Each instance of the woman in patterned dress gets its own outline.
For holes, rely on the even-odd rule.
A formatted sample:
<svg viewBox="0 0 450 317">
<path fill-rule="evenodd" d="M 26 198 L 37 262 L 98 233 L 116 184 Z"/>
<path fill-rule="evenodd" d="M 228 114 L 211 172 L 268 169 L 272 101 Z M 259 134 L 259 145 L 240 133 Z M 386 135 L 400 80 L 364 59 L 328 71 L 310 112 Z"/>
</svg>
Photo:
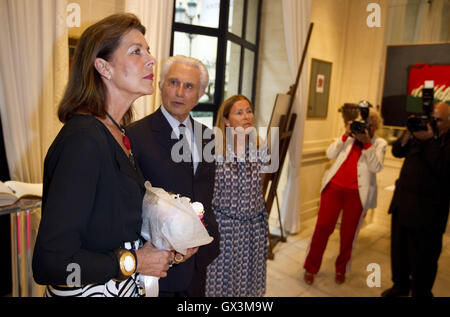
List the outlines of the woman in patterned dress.
<svg viewBox="0 0 450 317">
<path fill-rule="evenodd" d="M 218 114 L 216 134 L 216 170 L 214 194 L 212 202 L 212 207 L 218 222 L 221 237 L 220 246 L 220 254 L 207 269 L 206 296 L 213 297 L 246 297 L 263 296 L 266 288 L 266 270 L 268 221 L 262 189 L 262 171 L 267 160 L 266 149 L 256 137 L 256 131 L 253 127 L 254 117 L 250 101 L 242 95 L 235 95 L 226 100 L 221 106 Z"/>
</svg>

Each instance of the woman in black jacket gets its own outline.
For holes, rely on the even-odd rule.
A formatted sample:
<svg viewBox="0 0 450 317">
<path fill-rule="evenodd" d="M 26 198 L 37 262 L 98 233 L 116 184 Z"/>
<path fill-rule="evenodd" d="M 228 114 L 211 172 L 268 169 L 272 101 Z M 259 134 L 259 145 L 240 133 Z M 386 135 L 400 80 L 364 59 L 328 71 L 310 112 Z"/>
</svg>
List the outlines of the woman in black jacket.
<svg viewBox="0 0 450 317">
<path fill-rule="evenodd" d="M 89 27 L 81 36 L 75 54 L 66 91 L 58 110 L 59 120 L 65 124 L 48 151 L 44 166 L 42 217 L 33 257 L 33 274 L 37 283 L 47 285 L 46 296 L 138 296 L 142 293 L 138 277 L 139 273 L 165 278 L 172 256 L 170 252 L 156 250 L 149 242 L 142 246 L 140 239 L 142 200 L 145 190 L 143 186 L 144 178 L 135 163 L 125 131 L 119 123 L 126 124 L 131 120 L 131 105 L 139 97 L 153 93 L 153 70 L 155 59 L 149 52 L 148 45 L 144 37 L 145 28 L 133 14 L 117 14 L 108 17 Z"/>
</svg>

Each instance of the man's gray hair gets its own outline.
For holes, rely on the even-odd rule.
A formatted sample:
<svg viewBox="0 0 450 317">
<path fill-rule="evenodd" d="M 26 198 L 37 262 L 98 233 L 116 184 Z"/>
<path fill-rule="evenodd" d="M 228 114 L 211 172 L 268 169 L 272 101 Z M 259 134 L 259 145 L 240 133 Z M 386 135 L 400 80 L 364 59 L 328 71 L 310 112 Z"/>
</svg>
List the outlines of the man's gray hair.
<svg viewBox="0 0 450 317">
<path fill-rule="evenodd" d="M 167 74 L 171 67 L 175 63 L 180 63 L 191 66 L 196 67 L 200 72 L 200 84 L 199 99 L 206 90 L 209 80 L 209 75 L 207 70 L 204 64 L 199 60 L 195 58 L 181 55 L 175 55 L 177 56 L 172 56 L 167 59 L 164 63 L 161 70 L 159 86 L 162 91 L 165 80 Z"/>
</svg>

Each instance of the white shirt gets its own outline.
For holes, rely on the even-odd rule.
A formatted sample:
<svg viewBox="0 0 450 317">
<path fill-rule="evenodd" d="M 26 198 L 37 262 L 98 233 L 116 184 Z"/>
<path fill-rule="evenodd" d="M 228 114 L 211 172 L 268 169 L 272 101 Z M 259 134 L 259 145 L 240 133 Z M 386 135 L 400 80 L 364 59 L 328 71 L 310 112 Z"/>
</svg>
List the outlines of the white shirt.
<svg viewBox="0 0 450 317">
<path fill-rule="evenodd" d="M 371 140 L 372 146 L 365 150 L 363 149 L 357 164 L 358 190 L 364 212 L 369 209 L 376 208 L 377 202 L 377 188 L 376 173 L 380 172 L 384 165 L 384 159 L 386 151 L 387 143 L 384 139 L 374 136 Z M 342 137 L 339 137 L 329 146 L 326 152 L 328 158 L 335 161 L 329 170 L 325 173 L 322 181 L 321 192 L 325 189 L 326 185 L 330 182 L 348 156 L 355 140 L 354 138 L 348 137 L 345 142 L 342 141 Z"/>
<path fill-rule="evenodd" d="M 193 156 L 193 161 L 194 175 L 195 173 L 200 159 L 196 142 L 194 142 L 194 136 L 192 123 L 190 119 L 190 115 L 188 115 L 186 119 L 182 122 L 180 122 L 175 118 L 165 109 L 163 105 L 161 105 L 161 110 L 164 116 L 167 120 L 171 127 L 173 132 L 179 140 L 180 132 L 179 125 L 184 124 L 186 128 L 185 131 L 186 138 L 188 142 L 190 150 Z"/>
</svg>

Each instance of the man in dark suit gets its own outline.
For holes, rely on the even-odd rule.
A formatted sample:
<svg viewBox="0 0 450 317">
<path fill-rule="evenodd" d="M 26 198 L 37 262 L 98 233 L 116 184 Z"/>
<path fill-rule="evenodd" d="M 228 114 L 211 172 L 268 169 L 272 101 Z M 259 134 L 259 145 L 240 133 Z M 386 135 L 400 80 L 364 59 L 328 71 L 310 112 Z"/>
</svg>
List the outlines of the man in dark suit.
<svg viewBox="0 0 450 317">
<path fill-rule="evenodd" d="M 450 172 L 450 142 L 449 119 L 449 106 L 443 102 L 437 104 L 434 108 L 433 116 L 436 123 L 436 133 L 429 123 L 427 131 L 406 132 L 393 144 L 392 152 L 395 157 L 405 157 L 389 211 L 392 215 L 391 242 L 391 258 L 393 286 L 382 293 L 384 297 L 408 296 L 411 290 L 413 297 L 432 296 L 432 287 L 434 283 L 438 267 L 438 261 L 442 248 L 442 236 L 445 231 L 449 213 L 450 188 L 449 184 Z"/>
<path fill-rule="evenodd" d="M 200 297 L 205 295 L 206 267 L 219 255 L 219 235 L 217 222 L 211 208 L 214 184 L 215 168 L 214 161 L 207 157 L 203 157 L 203 150 L 209 143 L 213 142 L 212 131 L 192 119 L 189 114 L 205 91 L 209 78 L 206 68 L 199 60 L 183 56 L 175 56 L 169 58 L 163 65 L 159 84 L 162 94 L 162 106 L 154 113 L 134 123 L 127 128 L 127 132 L 135 158 L 141 169 L 146 180 L 150 181 L 152 186 L 162 188 L 167 191 L 191 198 L 191 201 L 198 201 L 203 204 L 205 212 L 203 221 L 208 232 L 215 239 L 210 244 L 196 248 L 189 249 L 187 255 L 176 254 L 174 265 L 169 269 L 167 277 L 159 280 L 159 296 L 166 297 Z M 181 155 L 179 144 L 188 145 L 182 148 Z"/>
</svg>

